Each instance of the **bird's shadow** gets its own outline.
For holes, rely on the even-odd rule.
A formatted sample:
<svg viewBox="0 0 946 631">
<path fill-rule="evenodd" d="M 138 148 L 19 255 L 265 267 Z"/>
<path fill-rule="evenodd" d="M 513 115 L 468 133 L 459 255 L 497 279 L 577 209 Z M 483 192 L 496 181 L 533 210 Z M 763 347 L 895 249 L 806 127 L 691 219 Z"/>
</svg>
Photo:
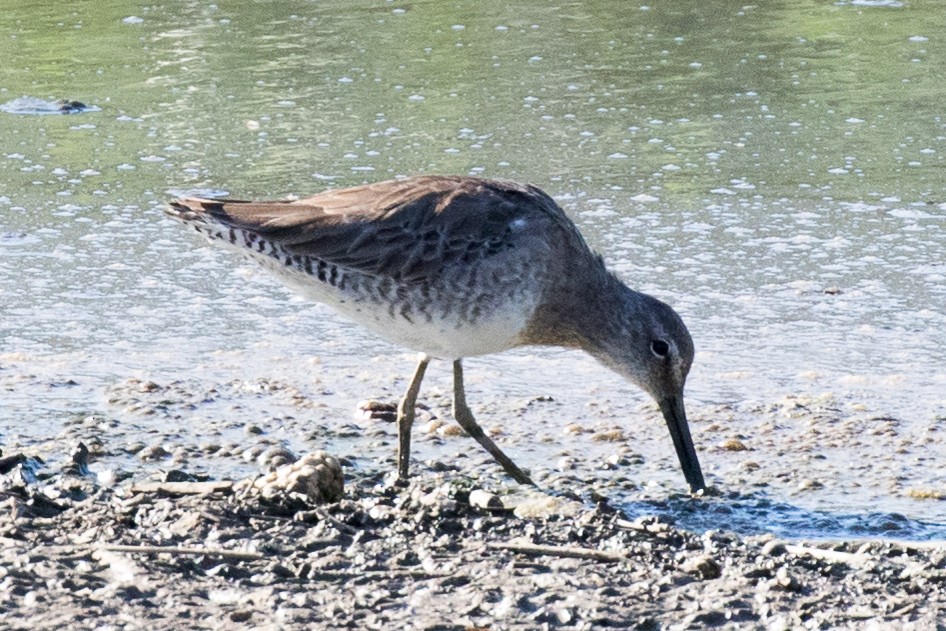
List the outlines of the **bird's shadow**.
<svg viewBox="0 0 946 631">
<path fill-rule="evenodd" d="M 620 503 L 619 508 L 630 518 L 656 514 L 668 517 L 680 528 L 694 532 L 704 532 L 708 530 L 722 530 L 744 535 L 771 534 L 779 538 L 832 540 L 851 539 L 884 539 L 922 541 L 946 539 L 946 523 L 909 518 L 899 513 L 875 511 L 853 512 L 813 510 L 780 500 L 774 500 L 761 493 L 746 494 L 732 492 L 701 498 L 681 496 L 662 500 L 644 500 Z"/>
</svg>

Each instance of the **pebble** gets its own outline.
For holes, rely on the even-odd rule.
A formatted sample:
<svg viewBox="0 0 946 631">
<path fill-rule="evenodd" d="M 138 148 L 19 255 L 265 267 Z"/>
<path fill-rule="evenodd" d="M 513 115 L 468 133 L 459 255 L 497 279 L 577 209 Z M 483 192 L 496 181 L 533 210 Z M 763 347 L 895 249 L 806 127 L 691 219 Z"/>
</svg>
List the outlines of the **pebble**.
<svg viewBox="0 0 946 631">
<path fill-rule="evenodd" d="M 585 508 L 580 502 L 550 495 L 537 491 L 528 491 L 523 494 L 511 495 L 503 498 L 503 503 L 506 508 L 512 508 L 515 516 L 524 519 L 533 519 L 553 517 L 566 517 L 576 515 Z"/>
<path fill-rule="evenodd" d="M 575 459 L 571 457 L 565 456 L 558 459 L 556 467 L 558 471 L 565 471 L 574 470 L 576 467 Z"/>
<path fill-rule="evenodd" d="M 619 428 L 613 428 L 596 432 L 591 436 L 591 440 L 597 442 L 617 442 L 625 440 L 626 436 L 623 430 Z"/>
<path fill-rule="evenodd" d="M 660 533 L 669 531 L 674 522 L 671 517 L 664 515 L 645 515 L 637 518 L 630 522 L 626 522 L 628 527 L 635 530 L 653 533 Z"/>
<path fill-rule="evenodd" d="M 31 629 L 65 628 L 63 621 L 94 618 L 97 626 L 120 627 L 130 620 L 147 620 L 151 628 L 170 628 L 184 620 L 198 620 L 216 628 L 512 628 L 735 628 L 935 628 L 946 605 L 942 568 L 946 548 L 916 547 L 877 541 L 868 549 L 851 544 L 843 550 L 877 557 L 876 571 L 858 571 L 816 556 L 773 558 L 780 555 L 779 542 L 741 538 L 725 531 L 690 534 L 653 515 L 630 522 L 620 515 L 578 505 L 576 514 L 563 517 L 562 507 L 537 513 L 536 519 L 475 508 L 495 496 L 552 507 L 566 500 L 531 491 L 493 493 L 475 485 L 470 503 L 454 501 L 468 487 L 454 483 L 435 485 L 418 475 L 408 490 L 378 486 L 376 475 L 362 476 L 355 470 L 349 497 L 287 519 L 284 506 L 257 500 L 256 479 L 247 482 L 243 493 L 164 497 L 143 491 L 118 502 L 114 491 L 104 489 L 61 512 L 43 515 L 25 510 L 23 491 L 9 486 L 1 506 L 10 519 L 0 521 L 0 620 L 29 620 Z M 84 548 L 104 541 L 139 546 L 165 545 L 182 549 L 214 548 L 257 555 L 251 559 L 171 554 L 88 553 Z M 631 561 L 611 564 L 567 557 L 573 549 L 622 551 Z M 310 454 L 269 474 L 286 482 L 305 465 L 316 470 L 328 457 Z M 503 546 L 517 541 L 547 548 L 548 553 L 509 550 Z"/>
<path fill-rule="evenodd" d="M 499 510 L 505 508 L 502 501 L 496 494 L 480 489 L 476 489 L 470 492 L 469 499 L 470 505 L 478 508 L 492 510 Z"/>
<path fill-rule="evenodd" d="M 769 556 L 778 557 L 787 554 L 787 550 L 784 543 L 776 540 L 771 540 L 764 544 L 761 550 L 761 554 L 764 556 Z"/>
<path fill-rule="evenodd" d="M 797 579 L 790 573 L 787 567 L 783 566 L 776 571 L 774 581 L 777 586 L 787 591 L 800 591 L 801 585 Z"/>
<path fill-rule="evenodd" d="M 688 559 L 682 564 L 681 569 L 685 572 L 689 574 L 695 575 L 704 580 L 716 579 L 722 575 L 722 569 L 720 565 L 712 556 L 706 555 L 700 555 Z"/>
<path fill-rule="evenodd" d="M 434 418 L 429 421 L 421 426 L 421 432 L 427 434 L 431 434 L 436 432 L 446 424 L 440 419 Z"/>
<path fill-rule="evenodd" d="M 798 491 L 815 490 L 823 488 L 824 484 L 818 480 L 810 479 L 806 479 L 799 484 Z"/>
<path fill-rule="evenodd" d="M 396 421 L 397 415 L 397 404 L 389 403 L 373 400 L 360 401 L 356 406 L 356 418 L 363 420 L 371 420 L 392 423 Z"/>
<path fill-rule="evenodd" d="M 170 457 L 172 454 L 166 449 L 162 445 L 158 444 L 158 445 L 147 446 L 138 451 L 137 454 L 138 458 L 145 461 L 155 461 Z"/>
<path fill-rule="evenodd" d="M 611 454 L 605 460 L 606 464 L 612 467 L 626 466 L 630 464 L 628 458 L 621 454 Z"/>
<path fill-rule="evenodd" d="M 748 450 L 748 448 L 741 440 L 733 438 L 735 439 L 729 439 L 722 443 L 721 448 L 726 451 L 731 451 L 735 452 Z"/>
<path fill-rule="evenodd" d="M 318 504 L 339 501 L 344 495 L 344 478 L 341 466 L 337 460 L 323 451 L 316 451 L 305 455 L 295 462 L 278 467 L 276 470 L 241 485 L 241 490 L 248 487 L 257 491 L 266 499 L 272 499 L 289 494 L 299 494 L 311 503 Z"/>
<path fill-rule="evenodd" d="M 465 431 L 460 425 L 453 423 L 447 424 L 440 427 L 436 430 L 438 435 L 446 437 L 457 437 L 466 435 Z"/>
<path fill-rule="evenodd" d="M 273 470 L 286 465 L 294 463 L 297 459 L 297 456 L 287 448 L 280 446 L 274 446 L 262 452 L 257 458 L 257 462 L 262 469 L 269 470 Z"/>
</svg>

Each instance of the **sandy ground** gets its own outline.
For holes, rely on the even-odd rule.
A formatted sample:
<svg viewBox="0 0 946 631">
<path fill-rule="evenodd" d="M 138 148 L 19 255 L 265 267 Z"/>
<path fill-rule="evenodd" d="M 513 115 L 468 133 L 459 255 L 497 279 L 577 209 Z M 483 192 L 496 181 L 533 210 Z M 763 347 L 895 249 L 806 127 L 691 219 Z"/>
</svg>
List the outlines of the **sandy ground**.
<svg viewBox="0 0 946 631">
<path fill-rule="evenodd" d="M 579 498 L 506 487 L 490 493 L 483 480 L 419 465 L 408 488 L 386 484 L 383 474 L 347 473 L 342 497 L 338 465 L 301 467 L 286 450 L 274 451 L 266 465 L 276 473 L 245 481 L 203 480 L 176 470 L 157 480 L 127 480 L 107 486 L 87 471 L 89 453 L 76 444 L 62 469 L 37 476 L 38 462 L 21 454 L 6 453 L 0 464 L 0 627 L 15 629 L 95 628 L 100 629 L 531 629 L 870 628 L 939 629 L 946 618 L 946 546 L 885 542 L 809 544 L 711 531 L 694 535 L 655 515 L 630 519 L 600 497 L 596 506 Z M 302 469 L 316 481 L 302 481 Z"/>
</svg>

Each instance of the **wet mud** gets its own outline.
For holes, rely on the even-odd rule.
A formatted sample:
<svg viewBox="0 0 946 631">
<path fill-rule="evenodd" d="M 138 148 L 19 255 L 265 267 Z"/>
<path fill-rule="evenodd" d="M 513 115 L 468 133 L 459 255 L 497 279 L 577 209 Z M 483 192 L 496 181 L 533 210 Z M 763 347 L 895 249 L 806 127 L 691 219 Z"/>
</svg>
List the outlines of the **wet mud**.
<svg viewBox="0 0 946 631">
<path fill-rule="evenodd" d="M 946 611 L 946 547 L 938 544 L 869 540 L 826 543 L 740 535 L 718 530 L 690 531 L 658 511 L 633 516 L 600 496 L 536 492 L 429 466 L 416 466 L 412 483 L 406 487 L 390 484 L 390 476 L 347 468 L 342 497 L 339 462 L 323 453 L 297 457 L 287 450 L 269 452 L 255 474 L 240 480 L 212 479 L 180 469 L 122 482 L 103 480 L 88 470 L 98 451 L 78 442 L 60 455 L 3 454 L 0 497 L 0 627 L 35 630 L 89 625 L 128 628 L 390 629 L 685 628 L 936 628 Z M 696 505 L 713 499 L 676 496 L 671 501 Z M 298 485 L 301 470 L 316 481 Z"/>
</svg>

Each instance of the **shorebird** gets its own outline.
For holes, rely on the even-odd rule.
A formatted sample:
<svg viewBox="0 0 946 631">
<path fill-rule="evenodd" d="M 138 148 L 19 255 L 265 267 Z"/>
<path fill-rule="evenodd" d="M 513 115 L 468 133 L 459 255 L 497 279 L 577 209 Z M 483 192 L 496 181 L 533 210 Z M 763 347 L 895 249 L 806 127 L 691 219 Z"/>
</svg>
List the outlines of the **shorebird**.
<svg viewBox="0 0 946 631">
<path fill-rule="evenodd" d="M 419 360 L 397 412 L 399 479 L 409 475 L 410 435 L 419 389 L 431 357 L 452 360 L 454 381 L 453 415 L 462 428 L 480 443 L 518 483 L 535 484 L 480 428 L 466 402 L 461 360 L 526 345 L 556 346 L 583 350 L 655 398 L 666 422 L 687 483 L 694 492 L 706 487 L 686 418 L 683 391 L 694 354 L 692 339 L 682 320 L 670 306 L 648 295 L 632 290 L 606 269 L 603 259 L 591 250 L 575 225 L 553 199 L 533 185 L 461 176 L 421 176 L 323 192 L 311 197 L 290 201 L 249 201 L 184 197 L 170 203 L 166 211 L 212 241 L 244 253 L 308 298 L 325 303 L 393 343 L 420 352 Z"/>
</svg>

